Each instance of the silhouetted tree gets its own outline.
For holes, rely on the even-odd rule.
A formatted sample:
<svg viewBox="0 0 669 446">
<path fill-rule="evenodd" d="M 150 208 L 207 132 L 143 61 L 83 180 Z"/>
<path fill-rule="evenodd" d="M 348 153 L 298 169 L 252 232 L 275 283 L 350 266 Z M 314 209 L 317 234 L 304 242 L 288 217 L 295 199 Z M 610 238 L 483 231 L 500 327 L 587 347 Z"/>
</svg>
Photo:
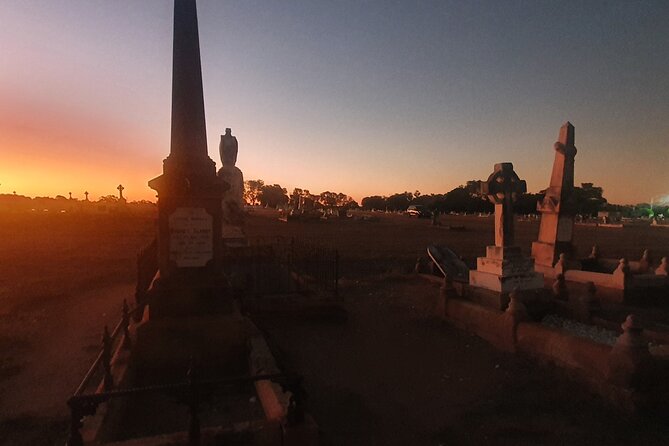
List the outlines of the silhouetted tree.
<svg viewBox="0 0 669 446">
<path fill-rule="evenodd" d="M 480 197 L 484 194 L 481 193 L 481 185 L 482 181 L 480 180 L 470 180 L 463 186 L 471 195 L 475 196 Z"/>
<path fill-rule="evenodd" d="M 516 214 L 520 214 L 524 215 L 529 214 L 538 214 L 537 205 L 538 202 L 542 201 L 544 197 L 544 193 L 525 193 L 518 196 L 516 201 L 514 204 L 514 211 Z"/>
<path fill-rule="evenodd" d="M 474 190 L 473 182 L 468 182 L 469 185 L 462 185 L 450 191 L 442 196 L 436 196 L 433 205 L 433 209 L 443 212 L 491 212 L 495 207 L 479 192 L 475 193 L 471 191 Z"/>
<path fill-rule="evenodd" d="M 255 205 L 260 203 L 259 197 L 264 184 L 263 180 L 257 179 L 259 180 L 251 180 L 245 181 L 245 185 L 243 197 L 246 202 L 251 205 Z"/>
<path fill-rule="evenodd" d="M 289 200 L 286 189 L 277 184 L 272 185 L 263 185 L 257 198 L 262 206 L 275 207 L 287 204 Z"/>
<path fill-rule="evenodd" d="M 410 204 L 415 205 L 421 205 L 425 208 L 432 211 L 437 210 L 438 204 L 443 201 L 444 195 L 440 194 L 416 195 L 414 192 L 414 198 Z"/>
<path fill-rule="evenodd" d="M 413 198 L 413 193 L 406 191 L 402 193 L 393 194 L 386 199 L 386 205 L 388 210 L 395 211 L 403 211 L 407 209 Z"/>
<path fill-rule="evenodd" d="M 325 207 L 333 207 L 337 206 L 337 193 L 327 191 L 320 193 L 318 201 L 321 205 Z"/>
<path fill-rule="evenodd" d="M 607 200 L 603 196 L 603 188 L 594 186 L 593 183 L 582 183 L 580 187 L 574 187 L 574 199 L 576 204 L 577 212 L 582 215 L 587 215 L 594 216 L 607 204 Z"/>
<path fill-rule="evenodd" d="M 109 204 L 116 203 L 119 201 L 119 197 L 118 197 L 114 195 L 107 195 L 99 198 L 98 202 L 100 203 L 104 203 Z"/>
<path fill-rule="evenodd" d="M 361 205 L 364 210 L 386 210 L 386 201 L 385 197 L 379 196 L 371 196 L 369 197 L 364 197 L 361 201 Z"/>
</svg>

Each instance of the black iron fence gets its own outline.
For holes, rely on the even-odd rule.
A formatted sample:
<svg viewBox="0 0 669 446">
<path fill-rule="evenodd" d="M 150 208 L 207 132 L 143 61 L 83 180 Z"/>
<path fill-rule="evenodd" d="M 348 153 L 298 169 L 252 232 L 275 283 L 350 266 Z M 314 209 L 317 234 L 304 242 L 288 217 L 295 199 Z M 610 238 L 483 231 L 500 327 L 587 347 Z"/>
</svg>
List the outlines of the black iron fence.
<svg viewBox="0 0 669 446">
<path fill-rule="evenodd" d="M 154 238 L 151 243 L 142 249 L 137 255 L 137 278 L 135 296 L 135 301 L 138 306 L 146 302 L 146 294 L 158 271 L 158 248 L 157 239 Z"/>
<path fill-rule="evenodd" d="M 264 247 L 270 249 L 275 258 L 282 267 L 294 274 L 299 286 L 308 290 L 330 292 L 337 296 L 338 292 L 340 261 L 338 251 L 332 248 L 321 246 L 315 243 L 299 239 L 295 237 L 254 237 L 249 239 L 249 247 Z"/>
<path fill-rule="evenodd" d="M 321 246 L 316 243 L 292 237 L 249 237 L 247 246 L 232 248 L 222 260 L 223 271 L 230 276 L 243 276 L 241 284 L 231 284 L 253 294 L 265 294 L 289 292 L 290 287 L 282 281 L 281 274 L 276 268 L 281 268 L 283 272 L 289 273 L 302 291 L 320 291 L 338 294 L 340 270 L 340 259 L 337 249 Z M 145 303 L 147 292 L 158 270 L 157 245 L 155 240 L 137 254 L 137 283 L 135 297 L 138 305 Z"/>
<path fill-rule="evenodd" d="M 178 403 L 187 405 L 189 410 L 189 421 L 188 436 L 190 445 L 200 445 L 200 424 L 199 420 L 200 402 L 207 397 L 227 386 L 254 382 L 262 380 L 270 380 L 279 384 L 284 392 L 291 392 L 286 415 L 286 422 L 290 425 L 302 422 L 304 418 L 304 406 L 305 394 L 302 384 L 302 377 L 296 374 L 283 373 L 230 377 L 214 380 L 199 380 L 196 364 L 192 360 L 187 375 L 187 380 L 181 383 L 119 389 L 113 379 L 112 368 L 113 353 L 121 349 L 130 349 L 132 345 L 129 329 L 133 313 L 140 310 L 139 306 L 131 311 L 124 299 L 121 319 L 110 334 L 107 326 L 104 327 L 100 351 L 79 385 L 67 403 L 70 409 L 70 426 L 67 446 L 84 446 L 83 438 L 81 434 L 84 418 L 95 414 L 99 405 L 106 403 L 115 398 L 137 396 L 152 393 L 167 393 L 175 397 Z M 95 381 L 100 383 L 94 392 L 85 393 Z"/>
</svg>

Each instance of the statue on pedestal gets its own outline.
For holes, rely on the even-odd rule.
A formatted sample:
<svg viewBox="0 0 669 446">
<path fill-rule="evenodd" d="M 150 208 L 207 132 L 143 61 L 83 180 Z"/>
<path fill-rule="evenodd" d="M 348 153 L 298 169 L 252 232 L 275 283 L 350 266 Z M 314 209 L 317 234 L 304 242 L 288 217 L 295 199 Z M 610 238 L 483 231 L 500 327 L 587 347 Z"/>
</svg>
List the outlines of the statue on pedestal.
<svg viewBox="0 0 669 446">
<path fill-rule="evenodd" d="M 222 205 L 223 214 L 222 219 L 224 225 L 228 225 L 239 226 L 243 224 L 244 216 L 243 210 L 244 202 L 243 198 L 244 186 L 243 174 L 239 168 L 235 166 L 238 152 L 238 141 L 231 133 L 231 128 L 226 128 L 225 134 L 221 136 L 221 140 L 219 145 L 219 149 L 222 165 L 218 172 L 218 177 L 230 185 L 229 189 L 223 194 Z"/>
</svg>

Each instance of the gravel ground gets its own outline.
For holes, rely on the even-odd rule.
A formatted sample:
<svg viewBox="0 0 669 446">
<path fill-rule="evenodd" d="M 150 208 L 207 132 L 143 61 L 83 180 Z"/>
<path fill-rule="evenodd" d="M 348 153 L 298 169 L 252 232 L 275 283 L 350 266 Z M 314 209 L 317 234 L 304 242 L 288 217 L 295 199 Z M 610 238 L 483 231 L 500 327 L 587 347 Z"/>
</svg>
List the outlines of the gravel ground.
<svg viewBox="0 0 669 446">
<path fill-rule="evenodd" d="M 573 335 L 591 340 L 595 342 L 610 345 L 614 344 L 618 336 L 616 332 L 599 327 L 586 324 L 554 315 L 548 315 L 542 319 L 542 324 L 549 327 L 556 328 L 564 330 Z"/>
</svg>

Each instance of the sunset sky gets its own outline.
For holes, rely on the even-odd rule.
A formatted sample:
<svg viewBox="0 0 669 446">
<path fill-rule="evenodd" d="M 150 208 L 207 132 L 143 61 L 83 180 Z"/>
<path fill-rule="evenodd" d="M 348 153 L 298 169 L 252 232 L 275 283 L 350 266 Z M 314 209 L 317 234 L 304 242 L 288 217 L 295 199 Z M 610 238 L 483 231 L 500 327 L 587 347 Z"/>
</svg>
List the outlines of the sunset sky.
<svg viewBox="0 0 669 446">
<path fill-rule="evenodd" d="M 260 178 L 287 188 L 302 187 L 316 193 L 331 189 L 360 199 L 367 195 L 419 190 L 423 193 L 444 193 L 468 180 L 486 178 L 497 162 L 512 162 L 532 193 L 548 186 L 559 127 L 568 119 L 576 127 L 576 182 L 595 182 L 611 203 L 635 203 L 669 195 L 669 2 L 434 1 L 199 0 L 198 4 L 209 153 L 219 166 L 218 141 L 226 126 L 232 128 L 239 141 L 238 165 L 248 179 Z M 162 161 L 169 152 L 171 92 L 172 2 L 165 0 L 0 0 L 0 193 L 82 196 L 87 189 L 93 198 L 114 193 L 121 182 L 128 200 L 153 199 L 155 194 L 145 183 L 162 172 Z"/>
</svg>

